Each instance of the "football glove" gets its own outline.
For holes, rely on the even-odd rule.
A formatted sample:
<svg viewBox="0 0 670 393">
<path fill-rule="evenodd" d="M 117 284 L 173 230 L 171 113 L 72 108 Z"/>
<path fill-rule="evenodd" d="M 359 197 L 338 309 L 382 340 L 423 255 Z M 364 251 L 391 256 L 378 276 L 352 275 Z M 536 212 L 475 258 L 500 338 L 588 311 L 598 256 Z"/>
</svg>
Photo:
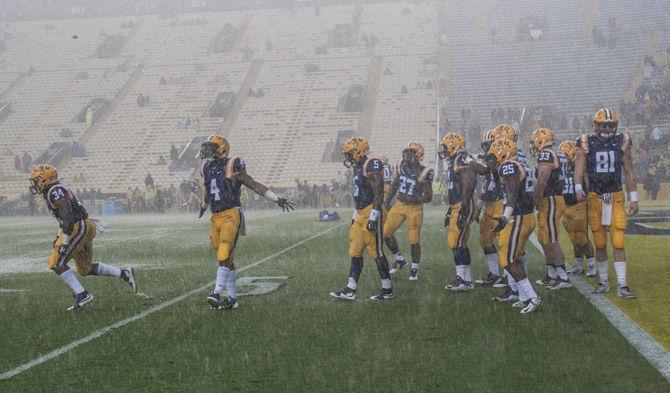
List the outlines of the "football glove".
<svg viewBox="0 0 670 393">
<path fill-rule="evenodd" d="M 202 205 L 201 204 L 199 213 L 198 218 L 201 218 L 207 210 L 207 207 Z"/>
<path fill-rule="evenodd" d="M 469 204 L 463 204 L 462 206 L 461 204 L 461 209 L 459 210 L 459 214 L 457 220 L 457 225 L 460 230 L 462 230 L 467 227 L 468 221 L 467 223 L 470 207 L 469 209 Z"/>
<path fill-rule="evenodd" d="M 58 254 L 59 256 L 57 261 L 56 266 L 60 267 L 61 266 L 65 263 L 65 260 L 67 255 L 67 251 L 69 244 L 61 244 L 58 250 Z"/>
<path fill-rule="evenodd" d="M 276 202 L 281 208 L 282 208 L 283 212 L 287 212 L 295 210 L 294 206 L 294 202 L 291 201 L 285 198 L 279 197 Z"/>
<path fill-rule="evenodd" d="M 505 228 L 509 221 L 508 220 L 505 216 L 501 216 L 499 217 L 495 217 L 493 218 L 499 222 L 493 230 L 495 233 L 499 232 L 503 229 Z"/>
<path fill-rule="evenodd" d="M 380 212 L 374 209 L 372 209 L 369 216 L 367 224 L 367 230 L 372 232 L 376 232 L 377 230 L 378 220 L 380 216 Z"/>
<path fill-rule="evenodd" d="M 449 207 L 447 212 L 445 216 L 444 222 L 444 226 L 446 227 L 449 226 L 450 221 L 451 217 L 452 209 L 453 208 Z"/>
<path fill-rule="evenodd" d="M 490 170 L 494 170 L 497 164 L 497 159 L 495 155 L 491 153 L 487 153 L 483 158 L 486 165 L 489 169 Z"/>
</svg>

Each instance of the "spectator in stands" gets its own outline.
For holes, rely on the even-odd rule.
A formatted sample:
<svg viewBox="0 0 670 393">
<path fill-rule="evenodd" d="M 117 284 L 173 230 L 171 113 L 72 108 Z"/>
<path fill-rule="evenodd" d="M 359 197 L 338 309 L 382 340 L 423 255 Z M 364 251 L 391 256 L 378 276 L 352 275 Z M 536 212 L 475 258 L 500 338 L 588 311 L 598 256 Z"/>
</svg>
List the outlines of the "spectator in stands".
<svg viewBox="0 0 670 393">
<path fill-rule="evenodd" d="M 31 170 L 32 162 L 33 161 L 31 155 L 26 152 L 24 152 L 21 158 L 23 172 L 28 172 Z"/>
<path fill-rule="evenodd" d="M 653 165 L 647 169 L 643 184 L 643 187 L 646 193 L 646 199 L 656 200 L 658 192 L 660 189 L 660 180 L 656 172 L 656 167 Z"/>
<path fill-rule="evenodd" d="M 166 165 L 166 161 L 163 156 L 164 155 L 160 155 L 158 159 L 156 164 L 159 165 Z"/>
<path fill-rule="evenodd" d="M 172 162 L 176 162 L 178 160 L 179 152 L 177 148 L 174 144 L 172 144 L 170 150 L 170 159 Z"/>
<path fill-rule="evenodd" d="M 153 178 L 149 172 L 145 178 L 144 182 L 145 186 L 153 186 L 154 182 Z"/>
<path fill-rule="evenodd" d="M 17 154 L 14 158 L 14 167 L 16 171 L 21 171 L 22 166 L 22 162 L 21 157 Z"/>
<path fill-rule="evenodd" d="M 401 94 L 406 94 L 408 93 L 408 89 L 407 89 L 406 85 L 403 84 L 401 88 Z"/>
<path fill-rule="evenodd" d="M 161 77 L 159 81 L 159 84 L 162 85 L 167 85 L 167 80 L 163 77 Z"/>
<path fill-rule="evenodd" d="M 69 138 L 73 136 L 72 131 L 68 128 L 62 128 L 59 133 L 60 136 L 64 138 Z"/>
</svg>

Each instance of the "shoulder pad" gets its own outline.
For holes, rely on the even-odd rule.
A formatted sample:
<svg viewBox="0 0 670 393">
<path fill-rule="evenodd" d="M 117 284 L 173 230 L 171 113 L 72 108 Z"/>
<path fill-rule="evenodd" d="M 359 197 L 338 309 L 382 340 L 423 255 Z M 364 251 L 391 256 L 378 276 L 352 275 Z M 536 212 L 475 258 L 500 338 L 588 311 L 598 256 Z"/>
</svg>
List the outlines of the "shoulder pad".
<svg viewBox="0 0 670 393">
<path fill-rule="evenodd" d="M 229 158 L 226 164 L 226 177 L 230 179 L 235 175 L 241 172 L 246 171 L 246 165 L 244 161 L 240 158 Z"/>
<path fill-rule="evenodd" d="M 540 164 L 548 164 L 554 166 L 558 166 L 558 159 L 556 155 L 552 150 L 548 149 L 544 149 L 538 153 L 537 159 L 537 163 Z"/>
<path fill-rule="evenodd" d="M 396 173 L 400 173 L 402 168 L 403 160 L 401 159 L 396 162 L 395 167 Z"/>
<path fill-rule="evenodd" d="M 378 158 L 374 157 L 369 157 L 366 161 L 363 166 L 363 174 L 364 176 L 368 176 L 368 174 L 376 172 L 382 172 L 383 170 L 383 163 Z"/>
<path fill-rule="evenodd" d="M 589 151 L 589 136 L 588 134 L 584 134 L 582 135 L 576 139 L 576 144 L 577 148 L 581 148 L 583 150 L 587 152 Z"/>
<path fill-rule="evenodd" d="M 427 181 L 433 181 L 434 177 L 434 173 L 433 169 L 429 167 L 425 167 L 420 173 L 418 177 L 418 181 L 420 182 Z"/>
<path fill-rule="evenodd" d="M 498 171 L 501 178 L 505 178 L 515 176 L 519 176 L 519 178 L 522 182 L 525 179 L 526 175 L 520 163 L 509 160 L 511 161 L 506 161 L 501 164 Z"/>
<path fill-rule="evenodd" d="M 52 208 L 55 207 L 55 204 L 62 199 L 70 197 L 71 192 L 67 187 L 61 183 L 56 184 L 51 186 L 47 192 L 47 200 L 49 204 Z"/>
</svg>

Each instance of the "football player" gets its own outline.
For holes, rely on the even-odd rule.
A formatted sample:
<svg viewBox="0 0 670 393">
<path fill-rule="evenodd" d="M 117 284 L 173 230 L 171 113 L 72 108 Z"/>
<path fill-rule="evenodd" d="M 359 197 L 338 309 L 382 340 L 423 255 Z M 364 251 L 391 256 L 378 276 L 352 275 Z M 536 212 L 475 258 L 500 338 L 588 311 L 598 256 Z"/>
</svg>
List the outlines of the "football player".
<svg viewBox="0 0 670 393">
<path fill-rule="evenodd" d="M 363 251 L 367 250 L 369 256 L 375 260 L 381 279 L 381 290 L 370 298 L 374 300 L 390 299 L 394 297 L 389 271 L 388 262 L 383 252 L 383 235 L 382 231 L 384 218 L 383 209 L 384 194 L 383 189 L 383 163 L 377 158 L 369 156 L 369 145 L 366 139 L 359 137 L 352 137 L 345 142 L 343 149 L 345 167 L 353 169 L 353 195 L 356 209 L 353 215 L 349 235 L 349 248 L 348 252 L 351 260 L 348 283 L 343 290 L 329 293 L 331 297 L 344 300 L 355 300 L 358 281 L 362 270 L 363 256 Z"/>
<path fill-rule="evenodd" d="M 484 176 L 485 180 L 477 204 L 480 211 L 483 212 L 479 224 L 479 241 L 486 258 L 489 272 L 486 277 L 475 280 L 475 284 L 497 287 L 505 287 L 504 279 L 499 274 L 498 254 L 495 245 L 495 237 L 493 230 L 498 222 L 494 218 L 503 215 L 503 194 L 499 176 L 497 170 L 497 165 L 494 160 L 486 161 L 490 147 L 494 140 L 494 130 L 489 130 L 484 135 L 481 144 L 481 152 L 480 159 L 473 163 L 476 171 L 479 175 Z"/>
<path fill-rule="evenodd" d="M 500 124 L 493 129 L 493 136 L 494 141 L 498 139 L 507 139 L 515 142 L 517 149 L 517 154 L 516 161 L 524 165 L 528 165 L 527 157 L 522 147 L 518 143 L 518 135 L 515 129 L 511 125 L 505 124 Z M 528 171 L 525 182 L 528 189 L 533 190 L 535 182 L 535 175 L 534 171 Z M 525 252 L 521 255 L 521 262 L 525 270 L 527 270 L 527 260 Z"/>
<path fill-rule="evenodd" d="M 211 227 L 209 235 L 211 245 L 216 252 L 218 266 L 214 290 L 206 299 L 211 309 L 235 309 L 239 307 L 236 290 L 236 267 L 233 260 L 233 252 L 239 236 L 244 234 L 244 217 L 240 209 L 241 205 L 240 197 L 242 184 L 258 194 L 274 202 L 286 212 L 294 210 L 294 203 L 285 198 L 279 197 L 262 184 L 254 180 L 247 172 L 245 162 L 240 158 L 234 158 L 228 157 L 230 146 L 227 140 L 221 135 L 211 135 L 208 140 L 201 145 L 199 156 L 206 161 L 202 168 L 201 176 L 204 182 L 204 203 L 200 210 L 201 218 L 209 207 L 211 211 Z M 228 297 L 221 300 L 221 294 L 225 287 Z"/>
<path fill-rule="evenodd" d="M 516 143 L 503 137 L 493 142 L 489 151 L 495 157 L 495 161 L 499 165 L 498 171 L 504 190 L 504 209 L 502 215 L 495 218 L 498 222 L 493 231 L 499 232 L 498 240 L 499 246 L 499 264 L 506 271 L 509 285 L 506 292 L 502 295 L 494 298 L 499 301 L 518 301 L 513 303 L 513 307 L 520 308 L 522 314 L 533 312 L 540 306 L 541 300 L 534 290 L 521 263 L 521 258 L 527 241 L 536 226 L 534 211 L 532 186 L 527 181 L 530 170 L 526 165 L 517 161 L 517 150 Z"/>
<path fill-rule="evenodd" d="M 449 133 L 442 139 L 439 152 L 440 159 L 449 159 L 449 164 L 447 170 L 447 182 L 449 209 L 445 217 L 444 225 L 449 226 L 448 237 L 448 246 L 453 252 L 456 271 L 456 279 L 445 287 L 448 291 L 460 292 L 472 289 L 472 278 L 470 253 L 467 245 L 470 225 L 478 214 L 476 205 L 473 197 L 476 186 L 476 172 L 470 164 L 475 161 L 466 150 L 464 138 L 456 133 Z"/>
<path fill-rule="evenodd" d="M 390 189 L 394 174 L 392 165 L 389 164 L 389 160 L 386 155 L 382 155 L 378 158 L 382 161 L 383 167 L 384 191 L 385 200 L 386 199 Z"/>
<path fill-rule="evenodd" d="M 559 223 L 565 209 L 565 205 L 562 194 L 564 186 L 563 169 L 558 155 L 552 148 L 554 144 L 553 132 L 547 128 L 538 128 L 531 134 L 531 154 L 537 158 L 536 176 L 537 180 L 534 189 L 533 197 L 537 212 L 538 239 L 544 251 L 547 268 L 547 274 L 545 278 L 537 281 L 537 285 L 546 285 L 550 289 L 555 290 L 572 287 L 565 268 L 565 257 L 559 241 Z"/>
<path fill-rule="evenodd" d="M 563 167 L 564 179 L 563 197 L 566 207 L 563 215 L 562 222 L 565 229 L 568 233 L 573 246 L 575 261 L 571 274 L 582 274 L 584 271 L 584 259 L 588 260 L 588 266 L 587 277 L 591 277 L 597 275 L 595 264 L 595 260 L 593 247 L 588 237 L 587 208 L 585 201 L 578 201 L 575 194 L 574 183 L 574 173 L 576 153 L 576 140 L 565 140 L 559 146 L 559 153 L 564 155 L 567 158 Z"/>
<path fill-rule="evenodd" d="M 618 285 L 617 295 L 624 298 L 634 298 L 635 294 L 628 287 L 626 277 L 626 257 L 624 245 L 624 236 L 627 223 L 622 178 L 623 174 L 630 201 L 628 213 L 635 216 L 638 212 L 637 180 L 633 168 L 631 148 L 632 142 L 629 134 L 617 132 L 618 118 L 615 112 L 605 108 L 599 110 L 594 117 L 594 135 L 582 135 L 577 141 L 575 172 L 575 191 L 579 201 L 586 200 L 588 205 L 588 222 L 593 235 L 600 282 L 594 293 L 598 294 L 609 291 L 608 276 L 607 233 L 611 235 L 615 269 Z M 585 180 L 588 180 L 588 197 L 585 186 Z"/>
<path fill-rule="evenodd" d="M 59 229 L 57 237 L 53 243 L 53 250 L 48 261 L 48 267 L 58 275 L 73 291 L 75 295 L 75 303 L 67 309 L 74 310 L 81 309 L 93 300 L 93 295 L 84 289 L 72 270 L 68 267 L 68 263 L 71 259 L 75 261 L 77 272 L 83 276 L 89 275 L 118 277 L 127 282 L 136 294 L 137 286 L 133 268 L 122 269 L 100 262 L 92 263 L 93 249 L 93 240 L 96 234 L 96 229 L 103 231 L 106 226 L 103 222 L 89 218 L 87 211 L 75 194 L 59 179 L 56 168 L 48 164 L 39 164 L 33 170 L 29 178 L 30 184 L 29 189 L 32 194 L 42 194 L 45 200 L 49 211 L 59 222 Z"/>
<path fill-rule="evenodd" d="M 387 218 L 384 224 L 383 231 L 385 242 L 395 257 L 395 267 L 389 271 L 392 274 L 406 266 L 407 262 L 396 257 L 400 254 L 397 241 L 393 234 L 407 219 L 408 234 L 411 251 L 412 262 L 409 280 L 418 280 L 418 271 L 421 253 L 420 242 L 420 233 L 423 221 L 423 204 L 432 201 L 432 182 L 434 175 L 433 169 L 420 164 L 425 154 L 422 145 L 416 142 L 410 142 L 402 152 L 402 160 L 398 162 L 393 181 L 385 202 L 386 208 L 390 210 Z M 398 202 L 390 209 L 391 202 L 396 194 Z"/>
</svg>

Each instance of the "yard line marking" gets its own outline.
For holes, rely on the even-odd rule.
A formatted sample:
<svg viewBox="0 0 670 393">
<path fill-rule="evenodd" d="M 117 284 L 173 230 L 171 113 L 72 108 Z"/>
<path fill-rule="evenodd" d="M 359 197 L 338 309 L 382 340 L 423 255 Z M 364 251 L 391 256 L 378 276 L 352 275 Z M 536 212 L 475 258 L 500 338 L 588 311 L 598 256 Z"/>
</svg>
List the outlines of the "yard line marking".
<svg viewBox="0 0 670 393">
<path fill-rule="evenodd" d="M 108 333 L 114 330 L 146 317 L 152 314 L 177 303 L 212 286 L 212 281 L 200 287 L 194 289 L 172 299 L 153 306 L 133 316 L 102 328 L 94 332 L 87 336 L 74 341 L 73 342 L 8 371 L 4 372 L 0 376 L 0 380 L 8 379 L 47 361 L 55 358 Z M 344 225 L 344 223 L 341 223 L 300 241 L 284 249 L 251 264 L 238 269 L 240 273 L 270 260 L 289 251 Z"/>
<path fill-rule="evenodd" d="M 603 295 L 596 295 L 592 294 L 593 287 L 578 275 L 572 275 L 571 278 L 575 287 L 599 312 L 603 314 L 606 318 L 642 356 L 646 358 L 669 382 L 670 380 L 670 353 L 612 302 Z M 531 243 L 544 255 L 542 247 L 534 233 L 530 238 Z"/>
</svg>

